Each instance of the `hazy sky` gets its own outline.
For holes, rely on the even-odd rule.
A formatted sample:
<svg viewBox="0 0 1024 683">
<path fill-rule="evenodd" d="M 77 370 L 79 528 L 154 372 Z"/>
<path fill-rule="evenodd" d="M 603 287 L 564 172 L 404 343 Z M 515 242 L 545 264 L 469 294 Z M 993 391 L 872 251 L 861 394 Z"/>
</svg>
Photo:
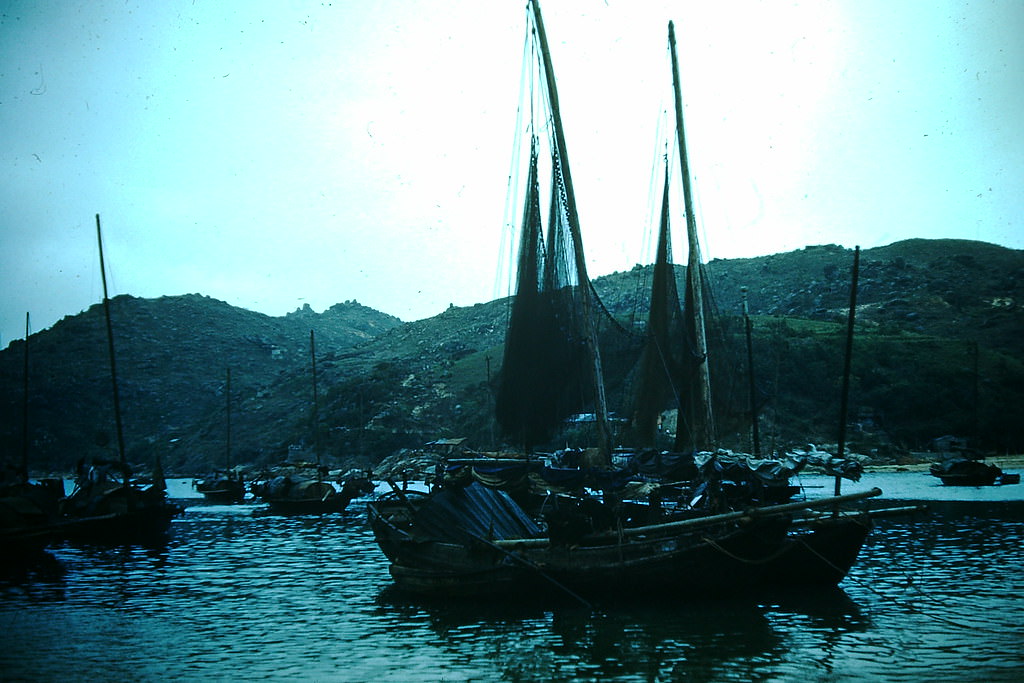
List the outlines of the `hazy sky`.
<svg viewBox="0 0 1024 683">
<path fill-rule="evenodd" d="M 524 0 L 286 2 L 282 1 L 0 0 L 0 278 L 0 340 L 23 336 L 26 310 L 36 332 L 101 300 L 94 215 L 102 216 L 111 293 L 148 297 L 195 292 L 279 316 L 308 302 L 317 311 L 351 298 L 409 321 L 504 295 L 507 285 L 494 275 L 509 249 L 506 203 L 525 33 Z M 658 155 L 658 122 L 672 95 L 665 34 L 669 18 L 676 22 L 691 159 L 707 258 L 746 257 L 826 243 L 872 247 L 911 237 L 960 237 L 1024 248 L 1024 3 L 1019 0 L 785 2 L 694 2 L 650 0 L 543 0 L 591 276 L 597 276 L 651 261 L 647 239 Z"/>
</svg>

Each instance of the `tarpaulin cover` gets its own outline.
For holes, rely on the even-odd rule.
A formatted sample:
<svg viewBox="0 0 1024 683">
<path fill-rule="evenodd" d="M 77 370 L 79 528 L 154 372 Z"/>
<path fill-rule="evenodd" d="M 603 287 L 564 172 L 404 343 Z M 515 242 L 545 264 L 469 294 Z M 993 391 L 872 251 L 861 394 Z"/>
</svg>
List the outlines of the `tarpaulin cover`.
<svg viewBox="0 0 1024 683">
<path fill-rule="evenodd" d="M 679 480 L 695 478 L 697 473 L 693 454 L 689 452 L 666 452 L 653 449 L 644 449 L 632 455 L 631 462 L 639 473 L 651 476 L 659 476 L 667 480 Z"/>
<path fill-rule="evenodd" d="M 620 490 L 628 484 L 632 477 L 632 472 L 628 470 L 602 470 L 597 468 L 557 467 L 548 466 L 539 461 L 517 463 L 461 463 L 448 466 L 444 477 L 447 483 L 456 485 L 474 480 L 488 487 L 511 490 L 527 484 L 526 477 L 533 474 L 543 483 L 542 488 L 566 491 L 577 491 L 585 487 L 607 490 Z"/>
<path fill-rule="evenodd" d="M 418 535 L 439 540 L 464 542 L 468 536 L 492 540 L 535 537 L 541 535 L 541 528 L 502 490 L 489 488 L 474 482 L 467 486 L 448 488 L 438 491 L 416 512 L 413 525 Z"/>
</svg>

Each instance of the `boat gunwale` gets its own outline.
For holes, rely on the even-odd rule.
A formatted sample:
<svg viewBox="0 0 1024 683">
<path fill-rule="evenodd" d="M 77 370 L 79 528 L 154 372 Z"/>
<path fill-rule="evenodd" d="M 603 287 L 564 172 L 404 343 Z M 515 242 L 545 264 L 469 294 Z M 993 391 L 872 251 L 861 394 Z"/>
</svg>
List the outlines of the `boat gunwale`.
<svg viewBox="0 0 1024 683">
<path fill-rule="evenodd" d="M 696 528 L 715 525 L 726 522 L 780 515 L 798 511 L 831 506 L 878 496 L 882 494 L 881 489 L 875 487 L 866 491 L 801 502 L 762 507 L 754 507 L 739 511 L 666 522 L 659 524 L 631 527 L 610 532 L 588 535 L 586 539 L 613 538 L 620 536 L 639 536 L 691 527 Z M 512 539 L 493 541 L 500 547 L 518 547 L 546 545 L 550 543 L 549 537 L 537 538 Z"/>
</svg>

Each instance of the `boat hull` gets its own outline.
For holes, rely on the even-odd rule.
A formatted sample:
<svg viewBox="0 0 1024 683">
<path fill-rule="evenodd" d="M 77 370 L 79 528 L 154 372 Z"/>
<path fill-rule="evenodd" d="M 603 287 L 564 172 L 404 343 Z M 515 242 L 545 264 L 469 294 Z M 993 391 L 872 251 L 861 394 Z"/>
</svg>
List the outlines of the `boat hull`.
<svg viewBox="0 0 1024 683">
<path fill-rule="evenodd" d="M 343 512 L 352 500 L 339 494 L 325 499 L 316 498 L 302 499 L 283 498 L 277 499 L 273 498 L 265 499 L 271 511 L 278 514 L 321 514 Z"/>
<path fill-rule="evenodd" d="M 39 550 L 55 543 L 66 541 L 104 544 L 143 543 L 158 541 L 166 536 L 174 517 L 183 512 L 183 507 L 169 502 L 114 512 L 74 516 L 64 516 L 51 522 L 7 530 L 0 534 L 0 546 L 8 552 L 15 551 L 20 552 Z"/>
<path fill-rule="evenodd" d="M 183 512 L 183 507 L 168 500 L 162 487 L 139 488 L 133 484 L 127 486 L 111 482 L 85 483 L 63 501 L 64 513 L 50 533 L 56 537 L 65 540 L 105 543 L 141 543 L 160 540 L 169 529 L 172 519 Z"/>
<path fill-rule="evenodd" d="M 872 517 L 867 513 L 829 518 L 815 523 L 805 531 L 791 533 L 787 538 L 781 553 L 764 567 L 760 579 L 763 584 L 780 587 L 836 586 L 845 578 L 855 562 L 873 526 Z"/>
<path fill-rule="evenodd" d="M 958 459 L 934 464 L 930 467 L 930 473 L 941 480 L 944 486 L 983 486 L 1002 485 L 1019 483 L 1021 475 L 1014 473 L 1004 473 L 998 466 L 973 459 Z"/>
<path fill-rule="evenodd" d="M 215 487 L 217 488 L 197 486 L 196 489 L 203 497 L 208 502 L 215 503 L 232 504 L 241 502 L 244 498 L 245 494 L 245 489 L 243 484 L 239 483 L 238 487 L 227 486 Z"/>
<path fill-rule="evenodd" d="M 55 530 L 59 537 L 65 540 L 101 543 L 142 543 L 162 539 L 169 530 L 173 518 L 184 510 L 181 506 L 168 502 L 121 512 L 81 517 L 69 520 L 63 523 L 62 528 Z"/>
<path fill-rule="evenodd" d="M 670 530 L 637 538 L 619 538 L 592 544 L 563 545 L 528 539 L 493 542 L 480 538 L 468 538 L 462 543 L 420 539 L 393 524 L 370 504 L 369 519 L 380 547 L 391 561 L 389 570 L 397 589 L 415 594 L 454 597 L 489 595 L 521 596 L 541 592 L 569 593 L 590 598 L 604 596 L 636 596 L 692 598 L 714 594 L 735 594 L 768 587 L 809 586 L 835 586 L 844 578 L 857 557 L 871 527 L 870 519 L 862 516 L 829 517 L 814 523 L 813 527 L 793 532 L 790 517 L 753 520 L 681 532 Z"/>
<path fill-rule="evenodd" d="M 244 480 L 239 476 L 232 474 L 225 475 L 219 472 L 212 476 L 194 483 L 195 490 L 204 496 L 205 500 L 212 503 L 224 503 L 229 504 L 241 502 L 244 498 L 246 489 Z"/>
</svg>

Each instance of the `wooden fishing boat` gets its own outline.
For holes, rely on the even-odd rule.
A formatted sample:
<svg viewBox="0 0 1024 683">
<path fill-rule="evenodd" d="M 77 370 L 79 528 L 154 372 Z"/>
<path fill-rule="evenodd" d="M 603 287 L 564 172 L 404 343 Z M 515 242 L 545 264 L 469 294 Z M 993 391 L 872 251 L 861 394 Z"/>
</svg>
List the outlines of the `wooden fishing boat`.
<svg viewBox="0 0 1024 683">
<path fill-rule="evenodd" d="M 64 497 L 63 483 L 55 478 L 38 482 L 26 481 L 11 483 L 0 487 L 0 553 L 7 559 L 15 559 L 23 554 L 40 550 L 55 541 L 60 540 L 60 500 Z"/>
<path fill-rule="evenodd" d="M 63 539 L 113 544 L 128 543 L 143 543 L 160 540 L 169 529 L 172 519 L 183 511 L 183 507 L 168 500 L 162 479 L 145 487 L 132 482 L 103 481 L 79 483 L 75 490 L 63 503 L 64 516 L 55 531 Z"/>
<path fill-rule="evenodd" d="M 929 470 L 931 475 L 940 479 L 943 485 L 950 486 L 985 486 L 1015 484 L 1020 482 L 1020 475 L 1016 473 L 1006 473 L 999 466 L 985 462 L 980 458 L 974 458 L 966 457 L 952 457 L 931 465 Z"/>
<path fill-rule="evenodd" d="M 361 494 L 363 489 L 354 482 L 336 483 L 327 479 L 321 468 L 297 468 L 282 466 L 270 477 L 252 482 L 251 489 L 255 496 L 268 504 L 271 512 L 278 514 L 312 514 L 342 512 L 346 509 L 350 502 Z"/>
<path fill-rule="evenodd" d="M 493 470 L 421 495 L 398 490 L 368 504 L 368 519 L 378 544 L 391 562 L 390 572 L 398 588 L 419 593 L 450 595 L 525 595 L 521 589 L 552 589 L 582 600 L 605 593 L 695 596 L 718 590 L 733 592 L 771 585 L 834 585 L 843 579 L 855 560 L 871 527 L 871 513 L 840 511 L 839 506 L 879 495 L 879 490 L 812 501 L 751 506 L 713 512 L 691 506 L 662 508 L 651 501 L 628 501 L 609 484 L 599 496 L 569 498 L 553 495 L 526 509 L 497 484 L 481 485 L 497 473 Z M 594 423 L 598 442 L 588 472 L 612 472 L 609 415 L 604 397 L 600 354 L 593 323 L 592 288 L 587 277 L 553 71 L 538 1 L 529 4 L 547 98 L 553 149 L 551 206 L 547 237 L 541 236 L 537 136 L 531 134 L 530 164 L 519 254 L 517 289 L 510 316 L 495 415 L 504 434 L 529 447 L 542 441 L 569 414 L 585 412 Z M 691 458 L 714 447 L 714 424 L 703 318 L 703 280 L 689 187 L 674 31 L 669 23 L 676 115 L 690 246 L 686 298 L 690 319 L 682 329 L 688 347 L 678 362 L 665 356 L 673 325 L 652 312 L 650 329 L 663 336 L 653 343 L 663 354 L 648 365 L 672 368 L 669 381 L 686 381 L 686 432 L 676 442 L 686 441 Z M 661 303 L 668 305 L 675 296 L 670 264 L 663 270 Z M 656 408 L 668 392 L 647 385 L 648 406 Z M 588 406 L 573 402 L 582 383 L 593 393 Z M 667 202 L 660 241 L 667 245 Z M 714 491 L 705 485 L 697 497 L 708 500 Z M 571 278 L 557 270 L 568 261 Z M 579 381 L 589 367 L 589 383 Z"/>
<path fill-rule="evenodd" d="M 127 463 L 121 412 L 115 350 L 103 252 L 100 217 L 97 213 L 96 222 L 105 315 L 118 455 L 118 460 L 109 462 L 96 458 L 88 468 L 81 462 L 74 490 L 61 504 L 62 516 L 54 532 L 66 538 L 109 543 L 130 543 L 157 540 L 168 531 L 172 519 L 183 511 L 183 507 L 168 500 L 165 482 L 159 458 L 155 459 L 152 480 L 147 486 L 131 481 L 131 470 Z"/>
<path fill-rule="evenodd" d="M 64 496 L 63 481 L 56 479 L 45 479 L 41 481 L 32 481 L 29 476 L 30 437 L 29 432 L 29 379 L 30 315 L 26 313 L 25 328 L 22 409 L 22 438 L 21 461 L 11 472 L 5 465 L 4 472 L 6 481 L 0 482 L 0 548 L 7 559 L 14 559 L 45 547 L 54 537 L 52 530 L 59 517 L 59 502 Z"/>
<path fill-rule="evenodd" d="M 213 473 L 195 483 L 195 488 L 197 492 L 201 493 L 206 501 L 216 503 L 238 503 L 243 500 L 246 492 L 245 482 L 241 472 L 234 470 L 215 470 Z"/>
<path fill-rule="evenodd" d="M 232 469 L 231 462 L 231 372 L 229 367 L 226 374 L 226 431 L 225 466 L 223 470 L 215 470 L 213 474 L 195 483 L 195 489 L 202 494 L 207 501 L 218 503 L 238 503 L 243 500 L 246 492 L 244 478 L 240 470 Z"/>
<path fill-rule="evenodd" d="M 369 481 L 367 477 L 351 473 L 345 480 L 331 481 L 328 477 L 328 468 L 322 463 L 318 411 L 315 334 L 311 329 L 310 338 L 312 389 L 312 412 L 311 421 L 314 433 L 315 464 L 286 464 L 253 482 L 250 488 L 254 495 L 269 505 L 269 510 L 276 514 L 312 514 L 343 512 L 353 499 L 366 492 Z"/>
<path fill-rule="evenodd" d="M 504 492 L 475 483 L 463 488 L 445 489 L 426 496 L 393 495 L 368 504 L 368 518 L 378 542 L 391 563 L 390 572 L 398 588 L 416 593 L 462 596 L 485 594 L 524 596 L 521 589 L 555 591 L 587 599 L 607 594 L 693 597 L 715 593 L 730 594 L 766 587 L 835 585 L 845 577 L 871 527 L 872 514 L 861 512 L 836 513 L 836 507 L 880 495 L 880 490 L 719 514 L 664 517 L 662 521 L 558 536 L 537 523 Z M 828 510 L 826 514 L 813 515 L 814 510 Z M 623 521 L 621 511 L 614 521 Z"/>
</svg>

